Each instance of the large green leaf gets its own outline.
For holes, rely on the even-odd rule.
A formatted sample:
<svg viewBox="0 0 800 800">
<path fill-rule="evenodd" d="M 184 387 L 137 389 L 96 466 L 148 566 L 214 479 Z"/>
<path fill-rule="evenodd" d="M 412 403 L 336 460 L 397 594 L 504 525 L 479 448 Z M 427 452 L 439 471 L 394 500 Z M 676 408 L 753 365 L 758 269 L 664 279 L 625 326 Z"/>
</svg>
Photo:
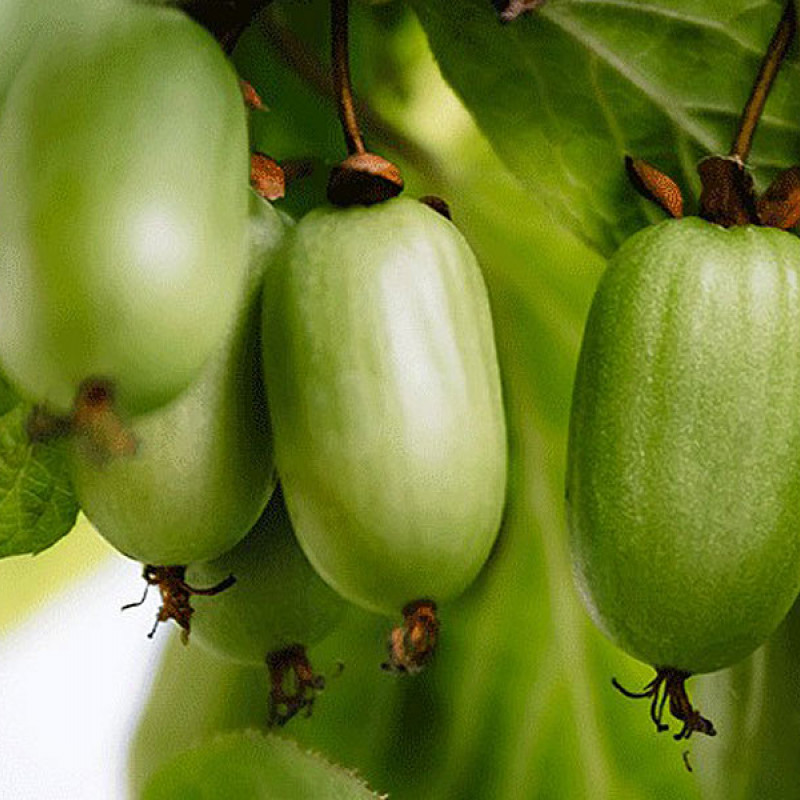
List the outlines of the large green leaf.
<svg viewBox="0 0 800 800">
<path fill-rule="evenodd" d="M 291 741 L 252 730 L 230 733 L 220 736 L 181 753 L 153 776 L 142 796 L 143 800 L 172 800 L 176 798 L 203 800 L 227 800 L 234 797 L 260 800 L 379 800 L 379 796 L 371 791 L 356 775 L 328 762 L 317 754 L 305 751 Z"/>
<path fill-rule="evenodd" d="M 798 800 L 800 796 L 800 760 L 797 752 L 800 733 L 800 602 L 796 602 L 784 623 L 761 649 L 740 664 L 707 683 L 697 700 L 708 708 L 714 706 L 723 710 L 716 721 L 731 733 L 719 742 L 704 742 L 697 749 L 696 761 L 706 800 Z"/>
<path fill-rule="evenodd" d="M 66 534 L 74 525 L 79 510 L 67 472 L 63 443 L 30 443 L 26 428 L 26 421 L 31 407 L 21 403 L 0 418 L 0 557 L 42 551 Z"/>
<path fill-rule="evenodd" d="M 540 10 L 503 27 L 488 0 L 460 0 L 455 4 L 432 0 L 412 0 L 445 77 L 457 91 L 502 159 L 533 196 L 543 198 L 557 217 L 603 253 L 612 252 L 621 241 L 652 219 L 654 214 L 629 186 L 623 170 L 623 156 L 629 154 L 650 160 L 697 196 L 696 162 L 705 155 L 727 152 L 761 57 L 780 14 L 781 3 L 772 0 L 552 0 Z M 779 77 L 757 135 L 751 162 L 757 183 L 762 186 L 778 169 L 796 163 L 800 149 L 800 71 L 794 62 Z"/>
</svg>

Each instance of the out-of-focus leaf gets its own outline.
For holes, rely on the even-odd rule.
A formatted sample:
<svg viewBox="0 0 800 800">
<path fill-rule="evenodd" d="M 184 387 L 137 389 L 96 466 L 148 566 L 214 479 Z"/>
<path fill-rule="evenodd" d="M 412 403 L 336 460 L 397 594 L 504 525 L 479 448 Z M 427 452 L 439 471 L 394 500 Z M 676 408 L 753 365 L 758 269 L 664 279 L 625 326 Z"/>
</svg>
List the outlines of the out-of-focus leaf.
<svg viewBox="0 0 800 800">
<path fill-rule="evenodd" d="M 21 404 L 0 418 L 0 557 L 29 553 L 37 553 L 52 545 L 73 527 L 78 513 L 78 505 L 68 477 L 63 442 L 47 443 L 30 443 L 25 424 L 31 407 Z"/>
<path fill-rule="evenodd" d="M 412 0 L 446 80 L 455 88 L 504 161 L 534 197 L 542 198 L 562 221 L 606 255 L 656 215 L 628 184 L 622 165 L 626 153 L 649 160 L 697 196 L 696 162 L 705 155 L 728 152 L 742 108 L 783 4 L 773 0 L 551 0 L 540 10 L 505 26 L 499 23 L 489 0 L 460 0 L 456 4 L 432 0 Z M 757 183 L 762 186 L 777 170 L 795 164 L 800 152 L 800 69 L 791 63 L 779 77 L 758 132 L 751 161 Z"/>
<path fill-rule="evenodd" d="M 289 740 L 251 730 L 221 735 L 181 754 L 154 775 L 142 795 L 143 800 L 173 800 L 177 798 L 204 800 L 227 800 L 232 797 L 254 800 L 374 800 L 378 797 L 355 775 L 328 762 L 316 754 L 305 751 Z"/>
<path fill-rule="evenodd" d="M 266 727 L 269 688 L 267 670 L 237 664 L 217 657 L 190 641 L 188 646 L 184 645 L 174 630 L 167 646 L 137 733 L 132 743 L 129 765 L 133 794 L 138 797 L 146 781 L 164 764 L 185 750 L 212 737 L 215 733 L 249 728 Z"/>
<path fill-rule="evenodd" d="M 45 603 L 61 588 L 82 577 L 115 551 L 93 529 L 85 517 L 79 517 L 77 523 L 68 536 L 62 538 L 56 545 L 33 558 L 28 555 L 0 559 L 0 585 L 11 588 L 7 590 L 0 605 L 0 635 L 20 624 L 32 613 Z"/>
<path fill-rule="evenodd" d="M 4 415 L 20 402 L 19 398 L 2 374 L 0 374 L 0 415 Z"/>
<path fill-rule="evenodd" d="M 695 762 L 704 789 L 703 800 L 797 800 L 800 796 L 800 760 L 797 755 L 800 738 L 800 601 L 793 608 L 782 625 L 762 648 L 743 662 L 708 681 L 697 698 L 703 707 L 719 709 L 716 722 L 727 734 L 717 742 L 704 742 L 697 748 Z"/>
</svg>

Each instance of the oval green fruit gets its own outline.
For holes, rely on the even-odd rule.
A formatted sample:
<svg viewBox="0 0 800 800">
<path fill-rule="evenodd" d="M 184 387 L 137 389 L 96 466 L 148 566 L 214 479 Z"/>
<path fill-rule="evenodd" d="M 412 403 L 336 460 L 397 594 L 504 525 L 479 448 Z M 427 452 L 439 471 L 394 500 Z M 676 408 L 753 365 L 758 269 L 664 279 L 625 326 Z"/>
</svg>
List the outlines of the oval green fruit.
<svg viewBox="0 0 800 800">
<path fill-rule="evenodd" d="M 634 235 L 613 257 L 597 291 L 588 319 L 574 388 L 567 476 L 567 511 L 579 587 L 594 620 L 609 637 L 635 657 L 654 666 L 689 673 L 711 672 L 736 662 L 758 647 L 782 620 L 797 595 L 800 576 L 800 241 L 786 232 L 751 226 L 727 229 L 693 218 L 665 222 Z"/>
<path fill-rule="evenodd" d="M 246 117 L 235 73 L 210 35 L 179 11 L 121 3 L 82 4 L 56 28 L 46 25 L 25 57 L 7 96 L 0 124 L 0 359 L 7 376 L 25 397 L 67 414 L 84 379 L 103 379 L 112 383 L 122 412 L 140 413 L 165 403 L 193 381 L 220 341 L 238 300 L 246 259 L 248 147 Z"/>
<path fill-rule="evenodd" d="M 296 226 L 264 294 L 264 366 L 279 470 L 289 510 L 300 544 L 319 573 L 346 598 L 372 611 L 395 613 L 410 600 L 428 598 L 441 602 L 462 592 L 484 564 L 497 533 L 504 503 L 507 451 L 501 389 L 488 300 L 481 272 L 467 242 L 450 222 L 420 202 L 399 198 L 370 207 L 324 208 L 310 213 Z"/>
<path fill-rule="evenodd" d="M 264 394 L 259 341 L 262 280 L 286 228 L 278 213 L 267 203 L 252 195 L 250 273 L 240 299 L 240 306 L 224 340 L 195 383 L 169 404 L 132 420 L 130 430 L 137 443 L 136 454 L 98 461 L 79 438 L 72 442 L 71 472 L 79 504 L 100 533 L 122 553 L 149 565 L 179 565 L 216 556 L 229 549 L 246 534 L 263 509 L 275 484 L 271 433 Z"/>
<path fill-rule="evenodd" d="M 239 544 L 214 560 L 191 564 L 186 571 L 186 583 L 195 586 L 215 586 L 232 574 L 237 580 L 231 587 L 213 597 L 195 596 L 191 599 L 194 610 L 191 622 L 192 638 L 219 655 L 242 664 L 264 665 L 268 654 L 299 644 L 309 646 L 321 640 L 334 629 L 345 611 L 346 602 L 320 579 L 297 544 L 279 487 L 255 526 Z"/>
</svg>

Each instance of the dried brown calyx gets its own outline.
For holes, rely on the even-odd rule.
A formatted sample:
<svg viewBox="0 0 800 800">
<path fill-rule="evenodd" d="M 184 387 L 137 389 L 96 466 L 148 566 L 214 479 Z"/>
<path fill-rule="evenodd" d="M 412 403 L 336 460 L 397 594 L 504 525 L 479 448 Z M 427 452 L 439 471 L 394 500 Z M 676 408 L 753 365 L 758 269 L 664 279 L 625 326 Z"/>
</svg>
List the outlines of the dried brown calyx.
<svg viewBox="0 0 800 800">
<path fill-rule="evenodd" d="M 701 195 L 698 215 L 702 218 L 725 227 L 730 227 L 751 224 L 788 230 L 800 220 L 800 168 L 792 167 L 780 173 L 760 197 L 756 195 L 752 179 L 743 164 L 735 158 L 715 156 L 700 161 L 698 169 L 703 189 Z M 683 217 L 683 199 L 680 189 L 671 178 L 643 160 L 626 157 L 626 167 L 631 181 L 639 193 L 658 205 L 672 218 Z"/>
<path fill-rule="evenodd" d="M 272 202 L 285 196 L 287 179 L 284 170 L 278 162 L 265 154 L 255 151 L 251 156 L 250 177 L 250 184 L 254 191 L 266 200 Z"/>
<path fill-rule="evenodd" d="M 793 0 L 788 1 L 771 40 L 752 89 L 744 108 L 739 125 L 728 155 L 705 158 L 697 167 L 702 186 L 698 213 L 701 218 L 725 227 L 753 224 L 781 229 L 792 228 L 800 219 L 800 168 L 792 167 L 779 174 L 759 199 L 756 194 L 752 178 L 745 167 L 755 132 L 770 91 L 781 65 L 796 34 L 796 12 Z M 683 216 L 683 196 L 675 181 L 652 165 L 640 159 L 626 157 L 626 168 L 634 187 L 645 197 L 658 205 L 674 219 Z"/>
<path fill-rule="evenodd" d="M 294 644 L 282 649 L 271 652 L 265 659 L 269 670 L 271 687 L 270 692 L 268 725 L 271 727 L 284 725 L 301 711 L 305 710 L 306 716 L 311 716 L 316 695 L 326 687 L 324 677 L 314 673 L 303 645 Z"/>
<path fill-rule="evenodd" d="M 240 79 L 239 83 L 243 99 L 247 108 L 251 110 L 260 111 L 266 110 L 266 106 L 264 104 L 262 99 L 252 84 L 245 80 Z"/>
<path fill-rule="evenodd" d="M 27 419 L 27 432 L 31 442 L 39 442 L 67 436 L 75 436 L 84 454 L 97 463 L 103 463 L 113 457 L 134 455 L 137 445 L 135 438 L 115 409 L 113 383 L 103 378 L 91 378 L 83 382 L 78 391 L 71 413 L 66 415 L 53 414 L 45 406 L 35 406 Z"/>
<path fill-rule="evenodd" d="M 181 641 L 187 645 L 191 628 L 191 617 L 194 612 L 191 602 L 192 595 L 213 596 L 231 587 L 236 581 L 234 576 L 230 575 L 215 586 L 202 589 L 194 587 L 186 583 L 185 578 L 186 566 L 166 566 L 144 565 L 143 577 L 146 582 L 145 591 L 140 601 L 124 605 L 122 610 L 140 606 L 145 602 L 150 586 L 157 586 L 160 592 L 162 602 L 154 624 L 147 638 L 153 638 L 159 624 L 173 619 L 181 628 Z"/>
<path fill-rule="evenodd" d="M 634 699 L 651 699 L 650 714 L 658 732 L 666 731 L 670 727 L 663 722 L 664 711 L 668 700 L 670 713 L 674 718 L 683 723 L 681 730 L 672 737 L 676 740 L 689 739 L 694 731 L 710 736 L 716 736 L 716 731 L 712 722 L 701 715 L 691 704 L 686 693 L 685 682 L 692 675 L 687 672 L 669 668 L 656 668 L 656 677 L 639 692 L 632 692 L 622 687 L 616 680 L 612 678 L 612 685 L 625 696 Z"/>
<path fill-rule="evenodd" d="M 429 664 L 433 657 L 438 643 L 440 623 L 438 619 L 436 603 L 428 599 L 415 601 L 406 605 L 402 612 L 404 619 L 403 625 L 393 629 L 390 635 L 388 647 L 389 660 L 381 665 L 384 670 L 400 674 L 420 672 Z"/>
</svg>

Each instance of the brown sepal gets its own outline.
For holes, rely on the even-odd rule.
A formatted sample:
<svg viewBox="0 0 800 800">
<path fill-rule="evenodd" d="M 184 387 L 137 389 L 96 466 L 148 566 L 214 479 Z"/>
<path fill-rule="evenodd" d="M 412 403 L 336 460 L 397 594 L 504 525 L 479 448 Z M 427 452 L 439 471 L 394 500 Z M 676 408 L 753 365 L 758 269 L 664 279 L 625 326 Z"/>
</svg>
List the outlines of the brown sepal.
<svg viewBox="0 0 800 800">
<path fill-rule="evenodd" d="M 90 380 L 83 383 L 77 397 L 70 421 L 71 433 L 81 437 L 81 444 L 86 454 L 97 462 L 102 463 L 111 457 L 130 456 L 135 455 L 138 445 L 136 439 L 115 410 L 114 401 L 114 389 L 112 383 L 102 380 Z"/>
<path fill-rule="evenodd" d="M 612 684 L 620 693 L 629 698 L 650 700 L 650 717 L 659 733 L 668 730 L 669 726 L 662 721 L 665 707 L 668 700 L 670 714 L 682 724 L 681 730 L 672 737 L 678 741 L 690 738 L 695 731 L 710 736 L 717 736 L 713 723 L 692 706 L 685 689 L 685 683 L 692 676 L 688 672 L 671 668 L 656 667 L 656 677 L 648 683 L 642 691 L 632 692 L 622 686 L 616 679 L 612 677 Z"/>
<path fill-rule="evenodd" d="M 792 228 L 800 219 L 800 167 L 794 166 L 780 173 L 771 184 L 759 200 L 757 205 L 759 221 L 762 225 L 782 229 Z"/>
<path fill-rule="evenodd" d="M 263 153 L 256 152 L 251 155 L 250 183 L 255 192 L 270 202 L 280 199 L 285 196 L 286 182 L 284 171 L 276 161 Z"/>
<path fill-rule="evenodd" d="M 65 415 L 54 414 L 43 406 L 34 406 L 27 420 L 27 432 L 31 442 L 41 442 L 68 436 L 76 437 L 84 454 L 96 463 L 101 464 L 114 457 L 135 455 L 137 447 L 137 441 L 115 409 L 113 383 L 101 378 L 92 378 L 83 382 L 78 391 L 71 414 Z"/>
<path fill-rule="evenodd" d="M 143 571 L 143 577 L 146 583 L 144 593 L 140 601 L 123 605 L 122 610 L 140 606 L 144 603 L 150 586 L 155 586 L 160 590 L 162 604 L 159 610 L 154 624 L 147 638 L 153 638 L 159 624 L 173 619 L 181 629 L 181 639 L 184 645 L 188 643 L 191 626 L 191 617 L 194 612 L 191 602 L 192 595 L 213 596 L 227 589 L 236 582 L 235 576 L 230 575 L 212 587 L 200 589 L 187 584 L 185 580 L 186 566 L 167 566 L 145 565 Z"/>
<path fill-rule="evenodd" d="M 369 152 L 353 154 L 331 170 L 327 190 L 328 199 L 332 204 L 343 207 L 358 205 L 371 205 L 386 201 L 402 193 L 404 182 L 397 166 L 382 157 Z"/>
<path fill-rule="evenodd" d="M 404 624 L 392 630 L 388 644 L 389 660 L 381 665 L 385 671 L 397 673 L 417 673 L 423 670 L 432 659 L 438 642 L 440 623 L 438 619 L 436 603 L 431 600 L 419 600 L 408 604 L 403 610 Z"/>
<path fill-rule="evenodd" d="M 306 716 L 310 716 L 317 693 L 324 689 L 325 685 L 324 677 L 314 673 L 303 645 L 293 644 L 280 650 L 269 653 L 266 660 L 270 675 L 269 717 L 268 722 L 269 727 L 282 726 L 302 710 L 306 710 Z M 291 688 L 287 690 L 287 682 Z"/>
<path fill-rule="evenodd" d="M 245 104 L 250 110 L 265 111 L 266 107 L 263 102 L 260 96 L 253 86 L 246 80 L 240 79 L 240 87 Z"/>
<path fill-rule="evenodd" d="M 505 23 L 511 22 L 524 14 L 532 12 L 541 7 L 545 4 L 546 0 L 493 0 L 493 4 L 501 21 Z"/>
<path fill-rule="evenodd" d="M 698 165 L 697 169 L 701 179 L 702 189 L 700 200 L 700 216 L 706 220 L 727 227 L 759 223 L 753 181 L 743 164 L 738 159 L 730 157 L 712 156 L 701 161 Z"/>
<path fill-rule="evenodd" d="M 642 196 L 658 205 L 671 217 L 678 219 L 683 218 L 683 198 L 681 190 L 674 180 L 644 160 L 625 156 L 625 166 L 629 179 L 634 187 Z"/>
</svg>

